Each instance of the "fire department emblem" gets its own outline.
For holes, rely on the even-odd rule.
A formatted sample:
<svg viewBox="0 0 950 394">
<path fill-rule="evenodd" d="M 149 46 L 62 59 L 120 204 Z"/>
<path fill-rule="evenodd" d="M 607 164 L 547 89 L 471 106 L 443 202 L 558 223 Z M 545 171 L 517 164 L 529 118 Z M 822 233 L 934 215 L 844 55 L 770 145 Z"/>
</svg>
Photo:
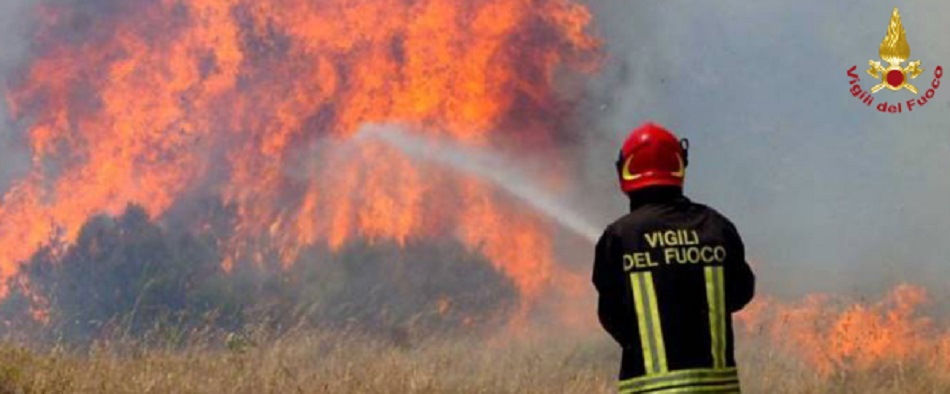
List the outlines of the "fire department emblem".
<svg viewBox="0 0 950 394">
<path fill-rule="evenodd" d="M 923 70 L 920 66 L 919 60 L 908 63 L 907 67 L 901 66 L 910 56 L 910 48 L 906 39 L 906 34 L 901 21 L 897 7 L 893 10 L 887 33 L 879 47 L 879 55 L 889 66 L 885 68 L 879 61 L 869 60 L 870 67 L 867 71 L 869 75 L 882 82 L 869 89 L 872 94 L 877 92 L 884 88 L 897 91 L 905 88 L 915 94 L 919 93 L 917 88 L 908 82 L 911 79 L 915 79 Z"/>
</svg>

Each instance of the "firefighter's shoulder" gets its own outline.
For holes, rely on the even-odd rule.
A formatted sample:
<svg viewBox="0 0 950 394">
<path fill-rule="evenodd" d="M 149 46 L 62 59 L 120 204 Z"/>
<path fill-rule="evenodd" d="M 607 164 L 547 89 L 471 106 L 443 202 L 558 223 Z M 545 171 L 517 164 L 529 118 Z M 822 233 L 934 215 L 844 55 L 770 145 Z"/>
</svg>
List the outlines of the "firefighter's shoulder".
<svg viewBox="0 0 950 394">
<path fill-rule="evenodd" d="M 691 202 L 691 204 L 695 209 L 703 211 L 710 218 L 715 221 L 718 226 L 737 236 L 739 234 L 737 229 L 733 222 L 725 215 L 716 209 L 704 204 L 695 202 Z"/>
<path fill-rule="evenodd" d="M 655 226 L 659 220 L 655 212 L 647 210 L 635 210 L 622 216 L 609 225 L 605 232 L 611 236 L 622 237 L 626 234 L 636 234 Z"/>
</svg>

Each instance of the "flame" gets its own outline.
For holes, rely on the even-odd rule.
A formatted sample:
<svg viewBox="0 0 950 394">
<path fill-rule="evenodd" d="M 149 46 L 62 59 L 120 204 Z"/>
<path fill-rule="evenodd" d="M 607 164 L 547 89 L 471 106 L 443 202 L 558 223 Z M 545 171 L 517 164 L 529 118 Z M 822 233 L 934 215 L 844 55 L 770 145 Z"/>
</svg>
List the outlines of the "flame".
<svg viewBox="0 0 950 394">
<path fill-rule="evenodd" d="M 906 38 L 906 34 L 901 21 L 898 9 L 895 7 L 892 14 L 887 33 L 880 46 L 879 50 L 879 54 L 882 59 L 892 64 L 899 64 L 910 58 L 910 48 Z"/>
<path fill-rule="evenodd" d="M 763 335 L 770 339 L 774 346 L 796 356 L 821 374 L 826 375 L 842 371 L 868 371 L 884 365 L 910 365 L 915 361 L 950 372 L 950 332 L 920 311 L 930 302 L 926 289 L 904 284 L 893 288 L 882 300 L 872 303 L 848 303 L 845 299 L 825 294 L 813 294 L 796 303 L 784 303 L 768 297 L 759 298 L 736 317 L 737 326 L 744 335 Z"/>
<path fill-rule="evenodd" d="M 354 237 L 401 242 L 454 229 L 469 248 L 481 250 L 530 297 L 541 291 L 556 268 L 547 223 L 500 197 L 486 184 L 443 171 L 421 168 L 395 150 L 373 144 L 345 145 L 366 123 L 400 123 L 422 133 L 440 134 L 464 144 L 490 145 L 504 136 L 497 130 L 518 128 L 521 138 L 537 143 L 540 149 L 552 148 L 562 102 L 554 92 L 554 74 L 561 69 L 589 72 L 596 66 L 600 43 L 587 33 L 592 15 L 574 0 L 418 0 L 332 0 L 317 2 L 298 0 L 161 0 L 110 3 L 108 12 L 75 2 L 45 1 L 37 9 L 35 54 L 6 96 L 13 116 L 27 126 L 33 168 L 7 191 L 0 205 L 0 280 L 8 282 L 37 248 L 55 238 L 72 243 L 81 225 L 94 214 L 118 214 L 129 202 L 143 206 L 152 218 L 158 218 L 190 195 L 213 195 L 235 209 L 234 233 L 224 243 L 226 270 L 247 259 L 262 265 L 275 254 L 282 265 L 291 265 L 303 247 L 320 243 L 336 250 Z"/>
</svg>

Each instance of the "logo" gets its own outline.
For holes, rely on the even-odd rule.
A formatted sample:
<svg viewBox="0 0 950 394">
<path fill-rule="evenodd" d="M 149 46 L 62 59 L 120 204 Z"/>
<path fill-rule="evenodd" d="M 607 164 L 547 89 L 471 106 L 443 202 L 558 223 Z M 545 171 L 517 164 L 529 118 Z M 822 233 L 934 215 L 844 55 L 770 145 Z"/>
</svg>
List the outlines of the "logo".
<svg viewBox="0 0 950 394">
<path fill-rule="evenodd" d="M 891 90 L 896 91 L 902 89 L 906 89 L 917 95 L 918 89 L 909 83 L 907 79 L 916 79 L 922 71 L 919 60 L 909 63 L 907 67 L 900 66 L 910 57 L 910 49 L 898 10 L 896 7 L 892 14 L 887 33 L 880 46 L 879 51 L 880 57 L 890 65 L 885 69 L 879 61 L 869 60 L 870 67 L 867 71 L 873 78 L 884 81 L 870 89 L 873 94 L 886 87 Z"/>
<path fill-rule="evenodd" d="M 902 65 L 910 58 L 910 48 L 898 9 L 894 8 L 886 34 L 879 47 L 879 56 L 887 64 L 886 68 L 880 61 L 869 60 L 867 73 L 876 80 L 881 81 L 866 91 L 859 85 L 860 78 L 856 72 L 857 66 L 853 66 L 846 72 L 850 78 L 851 94 L 869 107 L 873 106 L 874 100 L 873 95 L 886 88 L 892 91 L 900 91 L 905 89 L 918 97 L 906 101 L 893 104 L 883 101 L 875 107 L 878 111 L 886 113 L 903 113 L 905 108 L 909 112 L 924 106 L 934 97 L 939 86 L 943 71 L 942 66 L 936 66 L 934 70 L 934 78 L 928 86 L 921 87 L 925 91 L 920 94 L 916 85 L 909 83 L 925 71 L 919 60 L 909 62 L 906 67 Z"/>
</svg>

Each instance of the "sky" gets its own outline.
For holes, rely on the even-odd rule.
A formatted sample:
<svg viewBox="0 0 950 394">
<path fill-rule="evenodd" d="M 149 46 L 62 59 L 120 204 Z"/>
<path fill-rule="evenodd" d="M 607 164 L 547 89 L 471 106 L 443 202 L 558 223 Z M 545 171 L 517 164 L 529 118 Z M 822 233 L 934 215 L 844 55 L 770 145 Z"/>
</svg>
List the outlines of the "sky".
<svg viewBox="0 0 950 394">
<path fill-rule="evenodd" d="M 622 197 L 616 196 L 611 164 L 627 131 L 646 120 L 656 120 L 692 142 L 686 192 L 692 199 L 711 205 L 733 219 L 743 235 L 750 260 L 758 265 L 762 285 L 777 294 L 822 291 L 869 293 L 901 281 L 925 284 L 937 291 L 947 290 L 946 277 L 950 270 L 950 175 L 950 76 L 927 105 L 908 114 L 883 114 L 863 105 L 850 94 L 847 70 L 855 64 L 865 90 L 874 84 L 866 72 L 868 60 L 876 60 L 894 5 L 899 7 L 914 61 L 920 59 L 925 72 L 913 82 L 921 89 L 931 83 L 936 65 L 950 66 L 950 3 L 941 0 L 894 2 L 760 1 L 693 1 L 635 2 L 624 0 L 601 0 L 591 3 L 609 54 L 602 72 L 590 83 L 591 96 L 603 111 L 591 118 L 597 132 L 590 132 L 586 173 L 593 179 L 610 179 L 597 184 L 598 195 L 614 194 L 615 198 L 599 200 L 598 219 L 602 225 L 624 207 Z M 875 103 L 910 99 L 912 93 L 883 90 L 875 95 Z"/>
<path fill-rule="evenodd" d="M 899 6 L 911 49 L 911 59 L 920 60 L 925 71 L 915 82 L 921 89 L 931 82 L 936 65 L 950 66 L 950 1 L 932 0 L 896 3 L 879 1 L 849 2 L 808 1 L 669 1 L 589 0 L 596 24 L 593 31 L 604 39 L 607 56 L 601 70 L 588 81 L 586 98 L 579 109 L 583 118 L 582 159 L 577 172 L 585 183 L 584 200 L 574 202 L 597 226 L 604 226 L 625 211 L 624 199 L 616 190 L 613 159 L 628 130 L 647 120 L 656 120 L 692 142 L 686 194 L 729 215 L 744 236 L 748 254 L 768 292 L 781 295 L 812 291 L 852 291 L 869 293 L 898 282 L 922 283 L 938 291 L 947 291 L 946 274 L 950 273 L 950 175 L 950 75 L 927 106 L 901 115 L 879 113 L 850 96 L 847 69 L 856 64 L 863 88 L 873 85 L 866 71 L 868 59 L 878 60 L 878 50 L 894 6 Z M 31 0 L 3 0 L 0 7 L 0 81 L 8 81 L 25 52 Z M 27 168 L 28 158 L 17 136 L 19 128 L 8 120 L 5 109 L 0 117 L 0 191 Z M 910 99 L 910 93 L 883 91 L 875 95 L 875 102 Z"/>
</svg>

